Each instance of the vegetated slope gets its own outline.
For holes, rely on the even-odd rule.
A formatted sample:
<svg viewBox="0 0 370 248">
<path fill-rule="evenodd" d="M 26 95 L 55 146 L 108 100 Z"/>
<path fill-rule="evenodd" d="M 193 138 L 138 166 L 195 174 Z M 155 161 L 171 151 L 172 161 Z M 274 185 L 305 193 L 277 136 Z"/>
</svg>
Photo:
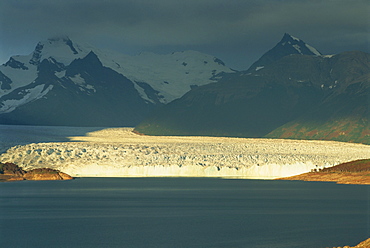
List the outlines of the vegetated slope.
<svg viewBox="0 0 370 248">
<path fill-rule="evenodd" d="M 347 52 L 332 56 L 288 55 L 252 73 L 243 72 L 232 74 L 225 74 L 219 82 L 197 88 L 189 92 L 179 99 L 163 107 L 136 127 L 136 131 L 146 134 L 155 135 L 204 135 L 254 137 L 298 138 L 309 139 L 312 129 L 297 129 L 296 133 L 283 129 L 287 125 L 294 127 L 299 123 L 303 125 L 310 125 L 314 123 L 324 129 L 326 125 L 334 131 L 337 126 L 337 121 L 350 125 L 342 127 L 347 133 L 337 140 L 370 143 L 370 136 L 366 134 L 369 127 L 368 109 L 369 61 L 369 54 L 361 52 Z M 323 139 L 323 136 L 313 136 L 312 139 Z M 325 139 L 334 139 L 334 136 L 329 136 Z"/>
<path fill-rule="evenodd" d="M 357 52 L 347 52 L 333 57 L 333 67 L 331 73 L 335 79 L 334 90 L 327 95 L 320 103 L 320 104 L 300 117 L 278 128 L 267 135 L 265 137 L 280 138 L 315 139 L 344 141 L 370 144 L 370 64 L 370 58 L 369 54 Z"/>
<path fill-rule="evenodd" d="M 137 131 L 153 135 L 204 135 L 227 136 L 254 137 L 260 137 L 298 116 L 301 110 L 312 107 L 305 102 L 310 102 L 311 98 L 318 100 L 317 94 L 309 88 L 305 93 L 301 89 L 269 82 L 263 78 L 245 77 L 243 81 L 238 81 L 222 82 L 199 88 L 190 92 L 183 97 L 165 106 L 156 112 L 148 119 L 135 128 Z"/>
</svg>

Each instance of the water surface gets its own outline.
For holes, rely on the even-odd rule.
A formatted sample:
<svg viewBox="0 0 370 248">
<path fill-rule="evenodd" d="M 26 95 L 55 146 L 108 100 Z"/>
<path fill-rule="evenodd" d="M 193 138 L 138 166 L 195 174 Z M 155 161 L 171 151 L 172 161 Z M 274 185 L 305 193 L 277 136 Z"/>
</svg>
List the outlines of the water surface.
<svg viewBox="0 0 370 248">
<path fill-rule="evenodd" d="M 0 154 L 4 152 L 12 146 L 30 144 L 28 143 L 49 142 L 63 142 L 70 141 L 69 136 L 84 136 L 86 133 L 103 129 L 105 129 L 100 127 L 78 127 L 56 126 L 38 126 L 16 125 L 6 125 L 0 124 Z"/>
<path fill-rule="evenodd" d="M 0 183 L 0 247 L 126 247 L 130 248 L 153 247 L 163 248 L 170 247 L 241 247 L 274 248 L 327 247 L 353 245 L 369 237 L 369 186 L 359 185 L 337 185 L 333 183 L 250 180 L 231 180 L 212 178 L 85 178 L 69 181 L 30 181 L 6 183 Z"/>
</svg>

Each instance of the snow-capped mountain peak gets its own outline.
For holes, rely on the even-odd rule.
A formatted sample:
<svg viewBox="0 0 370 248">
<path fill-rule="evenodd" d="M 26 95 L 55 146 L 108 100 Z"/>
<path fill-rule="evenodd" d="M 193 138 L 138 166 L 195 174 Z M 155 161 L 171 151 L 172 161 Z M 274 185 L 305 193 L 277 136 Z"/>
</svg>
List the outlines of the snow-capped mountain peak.
<svg viewBox="0 0 370 248">
<path fill-rule="evenodd" d="M 297 54 L 301 54 L 312 55 L 321 55 L 321 54 L 318 50 L 311 46 L 307 44 L 303 41 L 300 39 L 290 35 L 291 34 L 285 33 L 282 39 L 278 44 L 280 44 L 283 46 L 291 46 L 299 53 Z"/>
<path fill-rule="evenodd" d="M 99 96 L 104 103 L 112 108 L 118 108 L 118 101 L 123 112 L 134 111 L 129 115 L 135 123 L 142 114 L 134 106 L 130 111 L 124 108 L 131 108 L 132 104 L 140 105 L 142 110 L 148 111 L 146 106 L 153 106 L 159 104 L 165 104 L 175 99 L 179 98 L 194 87 L 217 81 L 217 75 L 224 72 L 229 73 L 234 72 L 219 59 L 209 55 L 194 51 L 175 52 L 171 54 L 163 54 L 145 53 L 135 56 L 120 54 L 116 52 L 104 51 L 83 43 L 77 43 L 65 36 L 51 38 L 38 43 L 35 49 L 31 54 L 22 56 L 12 56 L 9 61 L 0 67 L 0 122 L 2 114 L 11 113 L 23 106 L 45 99 L 60 103 L 69 97 L 82 99 L 84 106 L 97 104 L 93 97 Z M 116 98 L 116 103 L 110 97 Z M 58 97 L 64 100 L 56 100 Z M 126 107 L 121 106 L 126 103 Z M 111 91 L 114 87 L 115 91 Z"/>
<path fill-rule="evenodd" d="M 39 42 L 36 47 L 34 52 L 32 53 L 32 57 L 29 63 L 37 65 L 44 59 L 52 58 L 60 63 L 65 65 L 69 65 L 73 60 L 84 57 L 91 51 L 89 48 L 84 47 L 72 42 L 73 41 L 66 36 L 62 36 L 60 37 L 56 37 L 48 39 L 49 40 Z"/>
<path fill-rule="evenodd" d="M 286 32 L 280 42 L 275 45 L 275 46 L 267 52 L 248 69 L 249 72 L 254 72 L 273 62 L 278 60 L 283 57 L 293 54 L 310 55 L 318 56 L 322 54 L 318 50 L 311 46 L 307 44 L 302 40 L 287 33 Z"/>
<path fill-rule="evenodd" d="M 136 84 L 136 88 L 140 91 L 144 87 L 143 83 L 148 84 L 159 94 L 161 103 L 167 103 L 182 96 L 193 87 L 200 86 L 206 84 L 211 83 L 216 81 L 216 75 L 222 72 L 227 72 L 231 73 L 234 71 L 229 68 L 219 59 L 213 56 L 194 51 L 185 51 L 181 52 L 175 52 L 171 54 L 166 54 L 142 53 L 136 56 L 128 56 L 112 57 L 108 58 L 103 55 L 98 55 L 102 60 L 103 65 L 113 68 L 118 72 L 124 75 Z"/>
</svg>

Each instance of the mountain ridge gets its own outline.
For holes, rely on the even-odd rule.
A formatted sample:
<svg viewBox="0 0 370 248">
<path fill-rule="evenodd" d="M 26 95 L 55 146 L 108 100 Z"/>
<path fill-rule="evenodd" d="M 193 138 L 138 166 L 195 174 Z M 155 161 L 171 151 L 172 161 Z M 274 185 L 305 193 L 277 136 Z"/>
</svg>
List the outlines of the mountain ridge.
<svg viewBox="0 0 370 248">
<path fill-rule="evenodd" d="M 136 132 L 152 135 L 200 135 L 221 136 L 314 139 L 334 140 L 370 144 L 369 86 L 370 82 L 370 54 L 358 51 L 351 51 L 335 55 L 303 54 L 289 54 L 269 63 L 261 68 L 230 74 L 225 73 L 217 83 L 206 85 L 190 91 L 182 97 L 158 110 L 135 128 Z"/>
<path fill-rule="evenodd" d="M 133 126 L 139 123 L 153 109 L 180 97 L 190 89 L 199 85 L 215 82 L 219 73 L 226 72 L 233 72 L 230 68 L 226 67 L 222 61 L 212 56 L 193 51 L 179 52 L 167 55 L 158 55 L 147 52 L 137 56 L 120 55 L 103 51 L 87 45 L 82 45 L 74 42 L 67 37 L 63 36 L 39 42 L 31 54 L 23 56 L 13 56 L 4 64 L 0 68 L 0 123 L 8 124 L 102 126 Z M 98 71 L 108 77 L 106 78 L 99 76 Z M 124 82 L 121 86 L 114 82 Z"/>
<path fill-rule="evenodd" d="M 281 40 L 271 49 L 264 54 L 255 62 L 251 65 L 247 71 L 249 72 L 253 71 L 257 71 L 263 68 L 271 63 L 280 59 L 288 55 L 294 54 L 309 55 L 315 55 L 319 56 L 322 55 L 318 50 L 311 46 L 307 44 L 302 40 L 291 35 L 287 33 L 285 33 Z"/>
</svg>

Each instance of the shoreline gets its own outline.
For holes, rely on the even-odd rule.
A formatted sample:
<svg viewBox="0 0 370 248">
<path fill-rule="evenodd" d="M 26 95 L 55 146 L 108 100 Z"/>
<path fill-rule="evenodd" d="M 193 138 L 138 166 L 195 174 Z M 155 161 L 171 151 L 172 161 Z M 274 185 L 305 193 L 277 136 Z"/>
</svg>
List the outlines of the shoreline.
<svg viewBox="0 0 370 248">
<path fill-rule="evenodd" d="M 299 175 L 274 179 L 274 180 L 291 181 L 296 181 L 319 182 L 331 182 L 339 184 L 365 185 L 370 185 L 370 175 L 368 175 L 362 173 L 329 173 L 311 172 L 307 172 L 309 173 L 304 173 Z"/>
<path fill-rule="evenodd" d="M 335 182 L 338 184 L 349 184 L 366 185 L 370 185 L 370 159 L 363 159 L 361 160 L 356 160 L 340 164 L 329 168 L 325 168 L 321 170 L 317 171 L 317 170 L 290 177 L 286 177 L 275 179 L 278 180 L 291 180 L 312 181 L 331 182 Z"/>
<path fill-rule="evenodd" d="M 332 247 L 335 248 L 366 248 L 370 247 L 370 238 L 367 239 L 352 247 L 353 246 L 348 246 L 348 245 L 341 247 Z"/>
<path fill-rule="evenodd" d="M 13 163 L 0 163 L 0 182 L 24 181 L 27 180 L 37 181 L 54 180 L 70 180 L 75 179 L 69 175 L 58 170 L 47 168 L 38 168 L 30 170 L 25 170 Z"/>
</svg>

